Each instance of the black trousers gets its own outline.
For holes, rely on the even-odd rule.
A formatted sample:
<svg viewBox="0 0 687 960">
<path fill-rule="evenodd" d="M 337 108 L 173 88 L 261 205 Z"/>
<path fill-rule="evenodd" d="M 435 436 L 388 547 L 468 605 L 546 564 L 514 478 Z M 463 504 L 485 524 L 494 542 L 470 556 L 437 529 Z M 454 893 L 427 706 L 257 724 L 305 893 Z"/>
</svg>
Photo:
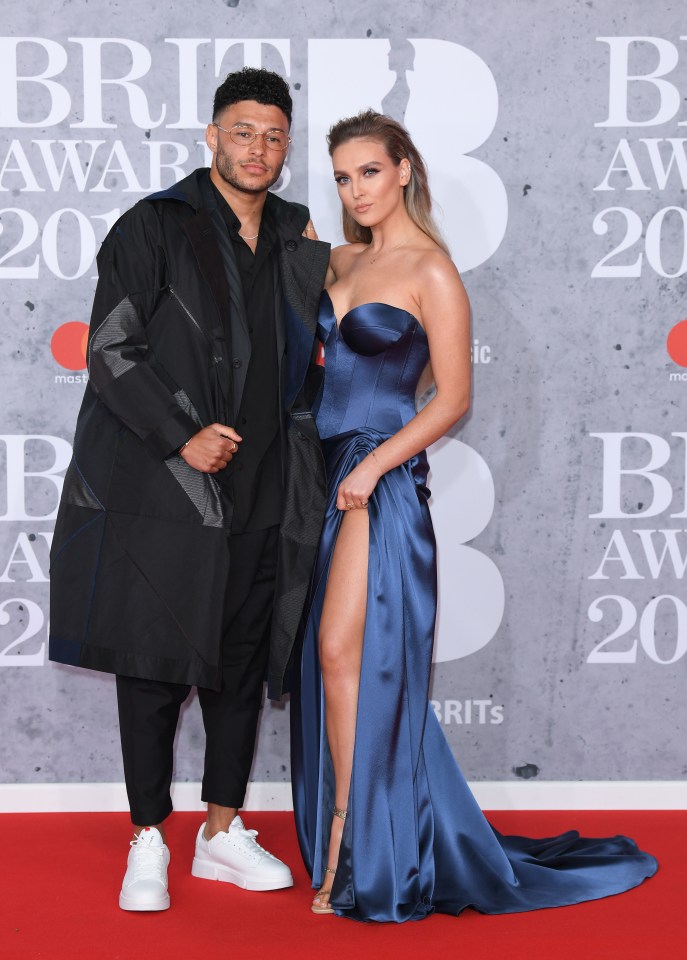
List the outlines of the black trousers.
<svg viewBox="0 0 687 960">
<path fill-rule="evenodd" d="M 278 527 L 265 530 L 234 535 L 229 539 L 230 577 L 224 600 L 225 610 L 222 643 L 222 686 L 220 692 L 198 687 L 198 695 L 206 736 L 202 800 L 228 807 L 242 807 L 254 751 L 258 718 L 262 700 L 262 689 L 269 649 L 269 629 L 273 603 L 277 560 Z M 141 826 L 155 825 L 165 819 L 172 810 L 170 791 L 173 769 L 173 746 L 181 706 L 192 689 L 187 685 L 117 676 L 117 696 L 125 779 L 133 824 Z"/>
</svg>

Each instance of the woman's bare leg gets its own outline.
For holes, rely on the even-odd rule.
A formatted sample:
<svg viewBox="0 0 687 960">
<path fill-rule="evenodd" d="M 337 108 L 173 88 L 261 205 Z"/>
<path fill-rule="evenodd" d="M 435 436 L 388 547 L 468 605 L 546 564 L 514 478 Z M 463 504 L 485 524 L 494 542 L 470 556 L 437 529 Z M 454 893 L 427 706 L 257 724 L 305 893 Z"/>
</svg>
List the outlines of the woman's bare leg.
<svg viewBox="0 0 687 960">
<path fill-rule="evenodd" d="M 345 514 L 342 520 L 329 571 L 319 630 L 319 654 L 324 687 L 326 728 L 335 777 L 335 807 L 347 810 L 353 757 L 357 707 L 366 612 L 369 539 L 369 521 L 366 509 L 355 509 Z M 344 820 L 333 815 L 327 867 L 336 870 Z M 326 905 L 332 878 L 329 874 L 323 882 L 323 891 L 315 899 L 315 905 Z"/>
</svg>

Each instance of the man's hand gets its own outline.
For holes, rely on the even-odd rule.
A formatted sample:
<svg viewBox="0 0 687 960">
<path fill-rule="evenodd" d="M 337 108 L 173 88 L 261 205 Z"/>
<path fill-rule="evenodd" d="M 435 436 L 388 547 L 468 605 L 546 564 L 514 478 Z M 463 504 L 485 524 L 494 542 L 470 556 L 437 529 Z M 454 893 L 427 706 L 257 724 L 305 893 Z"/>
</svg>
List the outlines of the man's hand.
<svg viewBox="0 0 687 960">
<path fill-rule="evenodd" d="M 214 423 L 204 428 L 197 433 L 179 450 L 179 454 L 189 466 L 201 472 L 210 473 L 215 473 L 226 467 L 238 450 L 238 446 L 242 439 L 233 428 L 218 423 Z"/>
</svg>

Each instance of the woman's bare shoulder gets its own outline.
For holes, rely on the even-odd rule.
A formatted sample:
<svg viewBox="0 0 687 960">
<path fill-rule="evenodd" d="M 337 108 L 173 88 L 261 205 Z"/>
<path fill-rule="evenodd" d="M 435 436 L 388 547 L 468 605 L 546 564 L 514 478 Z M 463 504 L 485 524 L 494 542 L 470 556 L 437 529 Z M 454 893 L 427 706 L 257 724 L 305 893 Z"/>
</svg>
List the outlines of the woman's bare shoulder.
<svg viewBox="0 0 687 960">
<path fill-rule="evenodd" d="M 354 258 L 359 255 L 367 249 L 368 245 L 359 241 L 358 243 L 349 243 L 341 245 L 332 249 L 331 254 L 331 258 L 345 262 Z"/>
<path fill-rule="evenodd" d="M 363 243 L 352 243 L 341 245 L 332 249 L 330 256 L 330 268 L 333 272 L 335 278 L 339 278 L 347 272 L 357 256 L 359 256 L 368 246 Z"/>
<path fill-rule="evenodd" d="M 424 327 L 428 325 L 434 315 L 445 315 L 447 304 L 452 304 L 458 313 L 469 315 L 469 301 L 458 270 L 448 253 L 435 244 L 417 251 L 416 258 L 411 268 L 415 286 L 414 297 L 418 305 Z"/>
<path fill-rule="evenodd" d="M 459 272 L 450 255 L 434 243 L 431 248 L 427 248 L 418 252 L 417 261 L 414 265 L 418 279 L 423 287 L 456 288 L 462 288 L 462 282 Z"/>
</svg>

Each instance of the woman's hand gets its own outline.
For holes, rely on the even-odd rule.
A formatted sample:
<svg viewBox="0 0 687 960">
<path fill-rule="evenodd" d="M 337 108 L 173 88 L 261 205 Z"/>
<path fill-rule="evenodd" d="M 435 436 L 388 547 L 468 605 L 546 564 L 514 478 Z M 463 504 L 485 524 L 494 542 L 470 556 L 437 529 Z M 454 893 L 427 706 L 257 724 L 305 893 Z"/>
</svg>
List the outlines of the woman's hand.
<svg viewBox="0 0 687 960">
<path fill-rule="evenodd" d="M 381 476 L 381 472 L 373 456 L 370 454 L 347 475 L 338 487 L 336 506 L 340 510 L 348 510 L 356 508 L 366 508 L 370 497 L 376 486 Z"/>
<path fill-rule="evenodd" d="M 315 240 L 319 239 L 312 220 L 309 220 L 308 223 L 303 231 L 302 236 L 308 239 Z"/>
</svg>

